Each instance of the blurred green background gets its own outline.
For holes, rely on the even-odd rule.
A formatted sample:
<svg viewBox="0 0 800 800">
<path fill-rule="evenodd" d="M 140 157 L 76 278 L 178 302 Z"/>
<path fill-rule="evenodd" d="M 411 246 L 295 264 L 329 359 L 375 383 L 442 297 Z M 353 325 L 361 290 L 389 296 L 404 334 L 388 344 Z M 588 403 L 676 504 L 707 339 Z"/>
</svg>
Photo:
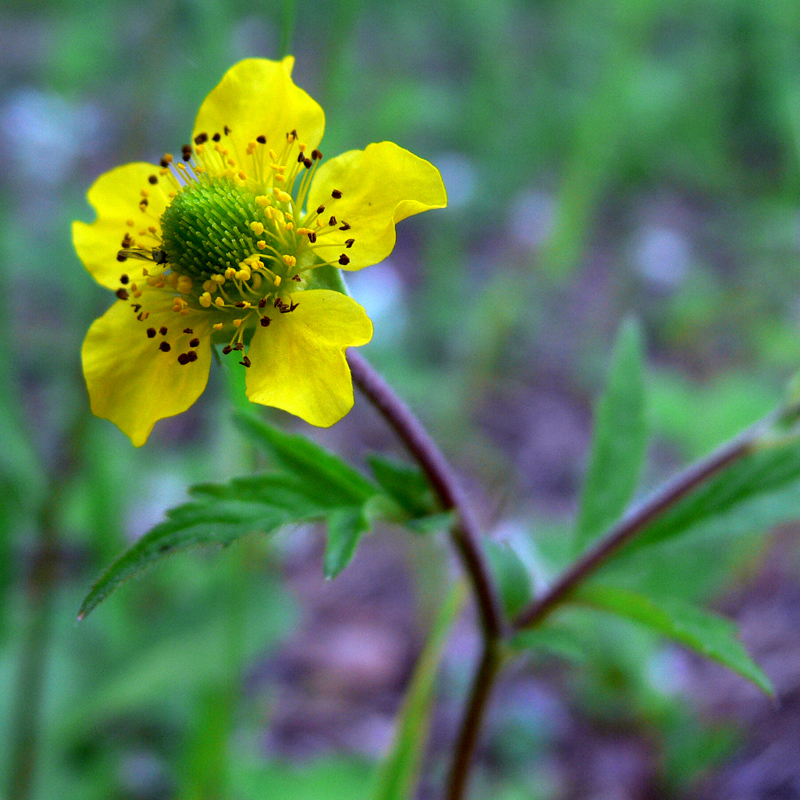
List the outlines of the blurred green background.
<svg viewBox="0 0 800 800">
<path fill-rule="evenodd" d="M 391 741 L 393 715 L 452 568 L 444 547 L 390 530 L 373 535 L 341 578 L 323 583 L 319 532 L 295 530 L 268 544 L 253 538 L 227 552 L 182 556 L 128 585 L 79 625 L 74 621 L 80 601 L 103 566 L 184 497 L 188 484 L 247 472 L 253 460 L 230 426 L 224 383 L 214 369 L 209 389 L 189 413 L 159 423 L 148 445 L 137 451 L 109 422 L 91 418 L 78 360 L 82 337 L 112 300 L 85 272 L 70 246 L 70 221 L 92 218 L 84 194 L 98 174 L 127 161 L 155 160 L 187 141 L 198 105 L 230 65 L 243 57 L 297 55 L 294 77 L 327 111 L 326 156 L 388 138 L 439 166 L 450 194 L 449 207 L 401 223 L 396 250 L 386 262 L 352 276 L 351 289 L 375 322 L 375 340 L 363 351 L 420 413 L 460 469 L 486 527 L 536 563 L 540 552 L 554 551 L 575 504 L 591 427 L 591 403 L 603 382 L 611 340 L 625 314 L 639 315 L 647 335 L 650 421 L 655 438 L 646 481 L 649 486 L 772 408 L 798 363 L 800 307 L 800 6 L 778 0 L 623 0 L 619 2 L 480 0 L 329 2 L 6 0 L 0 7 L 0 328 L 0 783 L 8 797 L 138 799 L 366 798 L 376 761 Z M 653 577 L 694 595 L 705 579 L 718 607 L 740 619 L 746 641 L 777 685 L 780 706 L 760 698 L 743 682 L 650 639 L 593 623 L 591 658 L 578 670 L 551 660 L 514 669 L 499 687 L 475 792 L 485 799 L 585 797 L 800 798 L 797 738 L 800 728 L 800 585 L 795 530 L 725 552 L 691 551 Z M 435 796 L 475 650 L 471 620 L 457 629 L 445 659 L 421 799 Z M 367 450 L 397 448 L 377 417 L 358 400 L 354 412 L 330 431 L 315 431 L 275 411 L 267 418 L 313 436 L 358 462 Z"/>
</svg>

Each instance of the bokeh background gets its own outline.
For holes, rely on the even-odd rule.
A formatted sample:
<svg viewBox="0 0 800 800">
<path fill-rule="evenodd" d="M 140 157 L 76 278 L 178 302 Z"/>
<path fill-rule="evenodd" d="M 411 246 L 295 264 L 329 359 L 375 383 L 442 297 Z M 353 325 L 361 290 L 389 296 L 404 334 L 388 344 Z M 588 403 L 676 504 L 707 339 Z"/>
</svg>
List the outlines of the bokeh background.
<svg viewBox="0 0 800 800">
<path fill-rule="evenodd" d="M 4 0 L 0 10 L 0 675 L 0 786 L 10 797 L 142 800 L 367 797 L 376 761 L 391 743 L 393 718 L 435 612 L 455 571 L 443 541 L 377 530 L 339 580 L 322 580 L 320 530 L 292 530 L 268 543 L 253 538 L 228 551 L 182 555 L 126 586 L 82 624 L 75 623 L 80 601 L 102 568 L 200 481 L 225 479 L 251 468 L 250 452 L 231 427 L 224 383 L 214 370 L 209 390 L 190 412 L 158 424 L 148 445 L 137 451 L 110 423 L 90 417 L 79 364 L 81 338 L 112 298 L 86 274 L 70 246 L 70 220 L 92 218 L 84 193 L 98 174 L 122 162 L 156 159 L 185 143 L 200 102 L 229 66 L 242 57 L 296 54 L 295 80 L 327 110 L 326 156 L 389 138 L 439 166 L 449 191 L 450 207 L 401 223 L 397 248 L 386 262 L 352 276 L 351 290 L 375 320 L 375 339 L 364 351 L 419 413 L 459 468 L 488 532 L 512 544 L 535 570 L 543 555 L 557 551 L 573 513 L 591 429 L 591 405 L 602 385 L 614 332 L 628 313 L 641 319 L 647 338 L 649 418 L 653 434 L 645 490 L 775 406 L 800 359 L 800 6 L 780 0 L 621 0 L 608 4 L 577 0 L 413 0 L 253 2 L 246 0 Z M 520 663 L 499 684 L 476 775 L 475 797 L 495 800 L 669 798 L 800 799 L 800 586 L 796 529 L 788 527 L 764 537 L 675 555 L 674 562 L 654 565 L 654 577 L 687 596 L 702 596 L 741 623 L 743 639 L 777 685 L 778 702 L 762 697 L 744 681 L 627 626 L 592 621 L 584 664 L 550 659 Z M 474 620 L 467 614 L 453 634 L 442 669 L 421 798 L 435 797 L 476 652 Z M 375 415 L 359 400 L 353 413 L 330 431 L 316 431 L 276 411 L 265 414 L 274 423 L 305 432 L 359 463 L 368 449 L 402 453 Z"/>
</svg>

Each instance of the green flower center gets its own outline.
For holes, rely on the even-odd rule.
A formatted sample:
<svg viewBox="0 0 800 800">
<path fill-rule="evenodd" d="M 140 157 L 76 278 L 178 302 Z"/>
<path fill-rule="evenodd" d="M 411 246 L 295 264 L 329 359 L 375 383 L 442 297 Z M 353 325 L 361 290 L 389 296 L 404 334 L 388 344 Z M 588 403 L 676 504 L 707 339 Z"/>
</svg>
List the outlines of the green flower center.
<svg viewBox="0 0 800 800">
<path fill-rule="evenodd" d="M 162 215 L 162 247 L 168 263 L 178 272 L 194 278 L 205 279 L 214 274 L 224 273 L 227 268 L 238 269 L 240 262 L 258 251 L 257 240 L 250 224 L 260 216 L 260 210 L 256 204 L 255 195 L 225 179 L 217 179 L 212 182 L 188 183 L 175 197 Z"/>
</svg>

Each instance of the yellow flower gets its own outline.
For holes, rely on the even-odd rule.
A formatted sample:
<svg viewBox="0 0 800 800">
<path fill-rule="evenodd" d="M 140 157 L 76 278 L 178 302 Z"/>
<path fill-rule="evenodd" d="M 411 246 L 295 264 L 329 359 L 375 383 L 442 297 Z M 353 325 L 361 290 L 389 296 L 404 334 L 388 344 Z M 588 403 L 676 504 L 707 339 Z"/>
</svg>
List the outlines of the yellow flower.
<svg viewBox="0 0 800 800">
<path fill-rule="evenodd" d="M 138 447 L 146 441 L 156 421 L 185 411 L 205 389 L 214 344 L 246 370 L 247 396 L 251 401 L 284 409 L 318 426 L 331 426 L 353 407 L 352 382 L 344 350 L 370 341 L 373 326 L 360 305 L 319 278 L 322 266 L 355 270 L 378 262 L 392 252 L 396 223 L 410 215 L 447 205 L 445 190 L 436 167 L 392 143 L 383 142 L 324 161 L 318 148 L 324 129 L 323 109 L 291 80 L 292 57 L 279 62 L 257 59 L 244 60 L 230 69 L 200 107 L 190 145 L 183 145 L 181 157 L 164 156 L 159 165 L 132 163 L 107 172 L 91 187 L 87 198 L 98 214 L 94 223 L 73 223 L 73 243 L 86 268 L 100 284 L 116 291 L 118 300 L 89 330 L 82 349 L 83 367 L 94 414 L 112 420 Z"/>
</svg>

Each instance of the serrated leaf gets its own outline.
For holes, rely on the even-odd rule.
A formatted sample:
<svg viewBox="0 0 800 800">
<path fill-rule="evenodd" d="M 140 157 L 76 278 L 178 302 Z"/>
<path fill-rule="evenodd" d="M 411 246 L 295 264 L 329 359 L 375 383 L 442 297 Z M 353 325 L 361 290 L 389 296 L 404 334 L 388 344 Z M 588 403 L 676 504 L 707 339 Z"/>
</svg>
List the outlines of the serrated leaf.
<svg viewBox="0 0 800 800">
<path fill-rule="evenodd" d="M 628 590 L 596 585 L 582 586 L 571 598 L 571 602 L 611 613 L 637 622 L 694 650 L 702 655 L 723 665 L 736 672 L 770 696 L 774 696 L 774 689 L 769 678 L 751 658 L 737 637 L 737 627 L 731 620 L 679 601 L 662 599 L 656 600 Z"/>
<path fill-rule="evenodd" d="M 415 795 L 415 787 L 427 741 L 436 674 L 443 650 L 450 632 L 458 617 L 466 600 L 467 594 L 465 585 L 461 583 L 451 590 L 438 615 L 423 651 L 415 668 L 400 711 L 394 741 L 388 756 L 379 769 L 375 788 L 371 795 L 371 800 L 407 800 Z"/>
<path fill-rule="evenodd" d="M 364 493 L 359 491 L 349 476 L 340 481 L 338 491 L 318 477 L 330 468 L 324 464 L 315 481 L 290 474 L 269 474 L 235 479 L 227 484 L 202 484 L 189 489 L 193 500 L 167 512 L 167 519 L 153 528 L 111 565 L 91 589 L 79 612 L 79 618 L 83 618 L 128 578 L 139 573 L 162 558 L 196 546 L 226 546 L 247 535 L 255 533 L 270 534 L 285 525 L 324 519 L 346 510 L 361 513 Z M 315 445 L 317 451 L 327 454 Z"/>
<path fill-rule="evenodd" d="M 341 506 L 362 504 L 377 491 L 376 487 L 364 476 L 337 456 L 301 435 L 288 434 L 271 427 L 245 414 L 237 414 L 234 419 L 251 442 L 266 450 L 280 470 L 300 477 L 317 491 L 321 497 L 338 497 Z"/>
<path fill-rule="evenodd" d="M 368 530 L 369 525 L 362 508 L 347 508 L 331 512 L 327 518 L 327 540 L 324 558 L 324 574 L 327 579 L 333 579 L 348 565 L 354 554 L 362 534 Z"/>
<path fill-rule="evenodd" d="M 508 544 L 487 540 L 484 545 L 491 570 L 495 578 L 505 610 L 509 618 L 515 617 L 532 599 L 533 589 L 529 573 L 515 551 Z"/>
<path fill-rule="evenodd" d="M 629 503 L 638 484 L 646 446 L 646 427 L 641 332 L 635 320 L 627 320 L 621 327 L 615 346 L 606 389 L 597 406 L 593 437 L 574 536 L 575 553 L 581 552 L 620 517 Z"/>
<path fill-rule="evenodd" d="M 616 558 L 620 559 L 643 548 L 689 536 L 700 537 L 731 536 L 754 532 L 800 518 L 800 443 L 792 441 L 766 446 L 732 465 L 688 495 L 646 527 Z"/>
<path fill-rule="evenodd" d="M 367 459 L 375 479 L 384 491 L 402 507 L 411 519 L 419 518 L 439 511 L 433 491 L 427 479 L 419 468 L 372 453 Z"/>
</svg>

